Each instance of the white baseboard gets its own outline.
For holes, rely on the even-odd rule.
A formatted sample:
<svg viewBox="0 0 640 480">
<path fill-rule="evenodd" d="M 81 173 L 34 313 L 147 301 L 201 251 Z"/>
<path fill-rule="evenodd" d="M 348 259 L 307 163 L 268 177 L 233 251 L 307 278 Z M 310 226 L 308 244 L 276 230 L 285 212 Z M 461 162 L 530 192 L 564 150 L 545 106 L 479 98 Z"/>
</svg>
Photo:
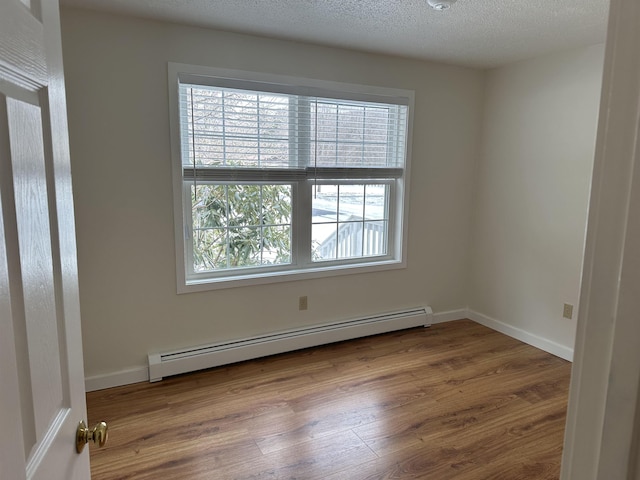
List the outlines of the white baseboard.
<svg viewBox="0 0 640 480">
<path fill-rule="evenodd" d="M 535 347 L 569 361 L 573 361 L 573 349 L 555 342 L 546 338 L 536 335 L 522 329 L 507 324 L 472 310 L 467 310 L 467 318 L 472 320 L 487 327 L 507 335 Z"/>
<path fill-rule="evenodd" d="M 147 365 L 112 373 L 86 377 L 85 380 L 85 388 L 86 392 L 95 391 L 120 386 L 141 382 L 145 382 L 149 380 L 149 374 Z"/>
<path fill-rule="evenodd" d="M 468 315 L 469 313 L 467 309 L 456 309 L 458 310 L 453 310 L 436 313 L 433 314 L 432 320 L 432 324 L 442 323 L 469 318 Z"/>
</svg>

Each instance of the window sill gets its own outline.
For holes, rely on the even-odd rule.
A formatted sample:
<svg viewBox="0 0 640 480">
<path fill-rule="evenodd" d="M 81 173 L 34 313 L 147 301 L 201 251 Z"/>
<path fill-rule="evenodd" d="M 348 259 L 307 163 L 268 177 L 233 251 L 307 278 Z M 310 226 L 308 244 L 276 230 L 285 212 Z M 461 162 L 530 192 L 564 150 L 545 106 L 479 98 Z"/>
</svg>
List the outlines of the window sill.
<svg viewBox="0 0 640 480">
<path fill-rule="evenodd" d="M 191 293 L 232 288 L 312 279 L 377 272 L 406 268 L 406 263 L 399 260 L 385 260 L 378 262 L 370 262 L 365 264 L 355 265 L 322 266 L 322 267 L 264 273 L 255 273 L 248 275 L 242 275 L 230 277 L 212 278 L 182 281 L 178 280 L 177 294 Z"/>
</svg>

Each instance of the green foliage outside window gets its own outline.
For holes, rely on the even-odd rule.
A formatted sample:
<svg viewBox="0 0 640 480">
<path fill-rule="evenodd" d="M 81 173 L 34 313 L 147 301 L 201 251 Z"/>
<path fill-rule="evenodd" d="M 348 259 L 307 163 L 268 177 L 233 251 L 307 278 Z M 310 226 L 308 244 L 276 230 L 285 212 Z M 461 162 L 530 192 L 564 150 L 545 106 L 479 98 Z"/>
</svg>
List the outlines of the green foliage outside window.
<svg viewBox="0 0 640 480">
<path fill-rule="evenodd" d="M 287 185 L 233 184 L 229 185 L 211 184 L 192 185 L 193 254 L 194 272 L 212 271 L 218 269 L 284 264 L 291 262 L 292 186 Z"/>
</svg>

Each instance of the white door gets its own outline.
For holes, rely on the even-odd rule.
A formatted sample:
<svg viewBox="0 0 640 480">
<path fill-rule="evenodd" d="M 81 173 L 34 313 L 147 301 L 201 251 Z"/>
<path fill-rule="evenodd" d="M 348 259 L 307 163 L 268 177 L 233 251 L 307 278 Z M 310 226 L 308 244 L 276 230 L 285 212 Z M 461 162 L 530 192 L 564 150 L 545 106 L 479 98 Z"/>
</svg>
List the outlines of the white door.
<svg viewBox="0 0 640 480">
<path fill-rule="evenodd" d="M 81 454 L 76 453 L 75 436 L 79 420 L 86 419 L 84 391 L 74 224 L 58 6 L 56 0 L 0 0 L 0 480 L 36 479 L 59 480 L 90 479 L 88 449 Z"/>
</svg>

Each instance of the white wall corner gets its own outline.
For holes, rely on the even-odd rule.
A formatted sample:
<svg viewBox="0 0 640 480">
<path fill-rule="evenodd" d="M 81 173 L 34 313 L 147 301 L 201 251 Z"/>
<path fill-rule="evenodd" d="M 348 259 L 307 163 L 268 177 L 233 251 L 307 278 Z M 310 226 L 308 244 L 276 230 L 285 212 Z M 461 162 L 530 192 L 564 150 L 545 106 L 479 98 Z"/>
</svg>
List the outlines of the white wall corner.
<svg viewBox="0 0 640 480">
<path fill-rule="evenodd" d="M 88 392 L 136 383 L 145 382 L 149 380 L 149 371 L 147 365 L 139 367 L 128 369 L 117 372 L 87 377 L 85 379 L 85 391 Z"/>
<path fill-rule="evenodd" d="M 559 357 L 569 361 L 573 361 L 573 357 L 574 349 L 529 332 L 520 328 L 510 325 L 488 316 L 472 310 L 467 311 L 468 318 L 480 324 L 540 349 Z"/>
</svg>

